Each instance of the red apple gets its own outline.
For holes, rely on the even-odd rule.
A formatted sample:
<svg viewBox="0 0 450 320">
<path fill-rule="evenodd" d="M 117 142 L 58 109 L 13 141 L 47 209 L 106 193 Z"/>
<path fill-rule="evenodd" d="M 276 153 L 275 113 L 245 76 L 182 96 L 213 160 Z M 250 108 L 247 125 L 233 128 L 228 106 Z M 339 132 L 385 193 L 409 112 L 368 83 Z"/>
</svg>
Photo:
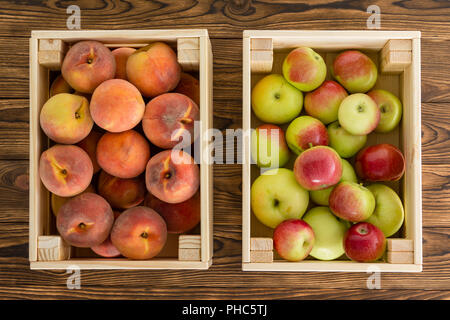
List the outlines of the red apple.
<svg viewBox="0 0 450 320">
<path fill-rule="evenodd" d="M 397 181 L 402 177 L 405 171 L 405 160 L 401 151 L 396 147 L 390 144 L 377 144 L 379 145 L 370 146 L 365 148 L 358 153 L 356 157 L 355 168 L 358 175 L 361 179 L 369 181 Z"/>
<path fill-rule="evenodd" d="M 340 104 L 348 95 L 346 91 L 341 85 L 334 81 L 326 80 L 320 87 L 313 91 L 306 94 L 304 102 L 305 110 L 309 115 L 318 119 L 325 124 L 327 124 L 338 120 L 338 111 Z"/>
<path fill-rule="evenodd" d="M 344 237 L 344 247 L 346 255 L 352 260 L 360 262 L 373 262 L 379 259 L 383 256 L 386 246 L 386 239 L 382 231 L 371 223 L 361 222 L 352 226 L 346 233 Z"/>
<path fill-rule="evenodd" d="M 327 146 L 329 141 L 328 137 L 328 133 L 326 128 L 323 123 L 319 120 L 310 116 L 300 116 L 292 121 L 289 125 L 286 131 L 286 140 L 289 147 L 294 153 L 298 155 L 303 151 L 311 147 L 320 145 Z"/>
<path fill-rule="evenodd" d="M 297 158 L 294 164 L 294 172 L 297 182 L 304 188 L 308 190 L 319 190 L 327 188 L 338 183 L 342 176 L 342 171 L 343 171 L 341 159 L 337 152 L 330 147 L 322 146 L 316 146 L 302 152 Z"/>
<path fill-rule="evenodd" d="M 310 225 L 304 221 L 299 219 L 288 219 L 279 224 L 275 229 L 273 235 L 274 248 L 282 258 L 291 261 L 300 261 L 306 258 L 309 254 L 314 246 L 315 238 L 314 232 Z"/>
</svg>

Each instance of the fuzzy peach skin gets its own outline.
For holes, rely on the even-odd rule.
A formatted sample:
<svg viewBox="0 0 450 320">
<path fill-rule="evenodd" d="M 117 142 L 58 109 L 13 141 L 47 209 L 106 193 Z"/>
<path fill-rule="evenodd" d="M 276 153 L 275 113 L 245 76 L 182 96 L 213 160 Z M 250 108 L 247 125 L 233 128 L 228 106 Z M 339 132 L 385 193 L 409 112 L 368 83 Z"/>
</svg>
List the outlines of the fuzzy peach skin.
<svg viewBox="0 0 450 320">
<path fill-rule="evenodd" d="M 179 234 L 184 233 L 194 228 L 200 221 L 200 194 L 198 191 L 194 196 L 183 202 L 174 204 L 164 202 L 149 193 L 146 194 L 144 205 L 153 209 L 161 215 L 165 221 L 167 226 L 168 233 Z"/>
<path fill-rule="evenodd" d="M 128 80 L 138 88 L 145 97 L 154 97 L 163 93 L 171 91 L 176 87 L 180 79 L 181 68 L 178 63 L 176 54 L 168 45 L 162 42 L 155 42 L 138 50 L 129 57 L 127 61 L 126 70 Z"/>
<path fill-rule="evenodd" d="M 100 167 L 97 162 L 96 156 L 96 152 L 97 144 L 99 140 L 102 136 L 103 135 L 100 131 L 92 130 L 87 137 L 82 140 L 78 143 L 77 142 L 77 146 L 81 147 L 84 151 L 86 151 L 90 158 L 92 162 L 94 171 L 94 174 L 98 172 L 100 169 Z"/>
<path fill-rule="evenodd" d="M 147 190 L 160 200 L 169 203 L 179 203 L 187 200 L 193 196 L 197 191 L 199 187 L 199 168 L 190 155 L 181 150 L 165 150 L 152 157 L 148 163 L 146 169 L 146 184 Z"/>
<path fill-rule="evenodd" d="M 113 211 L 107 201 L 97 194 L 91 193 L 85 193 L 70 200 L 62 206 L 58 213 L 56 221 L 58 232 L 70 245 L 78 247 L 91 247 L 99 245 L 105 241 L 108 237 L 114 221 Z"/>
<path fill-rule="evenodd" d="M 89 107 L 89 103 L 87 99 L 77 95 L 65 93 L 60 93 L 50 98 L 43 106 L 40 113 L 40 126 L 46 135 L 55 142 L 63 144 L 75 144 L 88 136 L 93 126 L 93 121 L 90 114 Z"/>
<path fill-rule="evenodd" d="M 79 147 L 71 145 L 55 145 L 41 154 L 39 165 L 39 174 L 42 182 L 49 191 L 61 197 L 70 197 L 78 194 L 84 191 L 90 185 L 93 174 L 93 168 L 92 163 L 87 153 Z"/>
<path fill-rule="evenodd" d="M 74 89 L 70 87 L 70 85 L 66 82 L 62 76 L 63 75 L 58 75 L 54 80 L 51 85 L 50 90 L 50 97 L 60 93 L 74 93 L 75 91 Z"/>
<path fill-rule="evenodd" d="M 104 82 L 96 88 L 92 96 L 90 106 L 91 117 L 98 126 L 110 132 L 122 132 L 134 128 L 142 119 L 145 109 L 145 103 L 138 89 L 133 85 L 127 81 L 120 79 L 112 79 Z"/>
<path fill-rule="evenodd" d="M 119 133 L 105 133 L 100 139 L 97 145 L 97 161 L 99 165 L 103 170 L 112 175 L 121 178 L 133 178 L 143 173 L 150 157 L 150 146 L 146 139 L 140 134 L 133 130 L 130 130 Z"/>
<path fill-rule="evenodd" d="M 195 140 L 194 131 L 194 122 L 199 120 L 199 109 L 195 102 L 185 95 L 177 93 L 165 93 L 151 100 L 146 107 L 142 122 L 143 129 L 146 136 L 153 144 L 161 148 L 166 149 L 172 148 L 182 141 L 186 145 L 184 138 L 189 138 L 188 144 L 190 144 Z"/>
<path fill-rule="evenodd" d="M 131 55 L 136 51 L 136 49 L 127 47 L 123 47 L 112 50 L 112 53 L 114 56 L 116 63 L 116 69 L 115 78 L 118 79 L 122 79 L 127 80 L 126 69 L 126 64 L 129 57 Z"/>
<path fill-rule="evenodd" d="M 139 205 L 144 200 L 146 192 L 145 180 L 143 175 L 130 179 L 126 179 L 115 177 L 101 170 L 98 180 L 98 193 L 106 199 L 110 203 L 113 208 L 126 209 Z"/>
<path fill-rule="evenodd" d="M 119 216 L 115 222 L 111 232 L 111 240 L 113 244 L 119 251 L 122 255 L 131 259 L 150 259 L 158 254 L 165 245 L 167 238 L 167 229 L 166 224 L 161 216 L 157 212 L 152 209 L 147 207 L 140 206 L 128 209 Z"/>
<path fill-rule="evenodd" d="M 80 41 L 72 46 L 68 51 L 63 61 L 61 68 L 61 72 L 64 78 L 69 84 L 73 88 L 77 91 L 84 93 L 92 93 L 98 85 L 107 80 L 114 78 L 116 70 L 116 64 L 114 56 L 109 49 L 99 42 L 95 41 Z"/>
<path fill-rule="evenodd" d="M 102 257 L 108 258 L 112 258 L 117 257 L 121 255 L 119 251 L 113 244 L 109 236 L 104 242 L 99 245 L 98 245 L 91 247 L 91 250 L 98 255 Z"/>
<path fill-rule="evenodd" d="M 52 211 L 55 216 L 57 216 L 59 210 L 62 206 L 63 205 L 71 199 L 74 197 L 61 197 L 52 193 L 50 199 Z M 92 193 L 96 193 L 95 189 L 91 183 L 84 191 L 79 194 L 81 194 L 89 192 Z"/>
<path fill-rule="evenodd" d="M 197 105 L 200 105 L 200 89 L 199 80 L 193 76 L 187 73 L 182 72 L 180 78 L 180 80 L 177 86 L 174 90 L 174 92 L 180 93 L 185 95 L 192 99 Z"/>
</svg>

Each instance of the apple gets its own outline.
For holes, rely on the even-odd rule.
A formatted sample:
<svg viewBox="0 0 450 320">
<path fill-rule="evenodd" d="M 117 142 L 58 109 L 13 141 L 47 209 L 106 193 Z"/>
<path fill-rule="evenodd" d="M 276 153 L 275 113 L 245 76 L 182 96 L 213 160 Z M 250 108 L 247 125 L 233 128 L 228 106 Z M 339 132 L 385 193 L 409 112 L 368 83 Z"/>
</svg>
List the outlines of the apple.
<svg viewBox="0 0 450 320">
<path fill-rule="evenodd" d="M 386 239 L 382 231 L 371 223 L 365 222 L 361 222 L 352 226 L 346 233 L 344 237 L 344 247 L 346 255 L 351 259 L 360 262 L 374 262 L 382 257 L 386 248 Z"/>
<path fill-rule="evenodd" d="M 259 119 L 264 122 L 276 124 L 281 124 L 289 122 L 300 114 L 303 106 L 303 93 L 291 85 L 279 74 L 270 74 L 259 81 L 254 87 L 252 91 L 252 110 Z"/>
<path fill-rule="evenodd" d="M 331 67 L 332 76 L 351 93 L 363 93 L 368 91 L 375 85 L 377 78 L 377 68 L 373 61 L 368 56 L 361 52 L 356 50 L 349 50 L 341 53 L 336 57 Z"/>
<path fill-rule="evenodd" d="M 340 104 L 348 95 L 346 91 L 341 85 L 334 81 L 326 80 L 320 87 L 313 91 L 309 92 L 305 95 L 304 104 L 305 110 L 309 115 L 318 119 L 325 124 L 338 120 L 338 111 Z"/>
<path fill-rule="evenodd" d="M 353 135 L 348 132 L 340 125 L 338 121 L 336 121 L 328 125 L 327 129 L 329 140 L 329 146 L 336 150 L 339 155 L 344 158 L 349 158 L 355 155 L 366 143 L 367 139 L 367 135 Z"/>
<path fill-rule="evenodd" d="M 390 144 L 379 144 L 377 145 L 369 146 L 363 149 L 356 155 L 355 168 L 358 175 L 361 179 L 374 182 L 381 181 L 397 181 L 402 177 L 405 171 L 405 160 L 401 151 L 396 147 Z"/>
<path fill-rule="evenodd" d="M 288 82 L 299 90 L 306 92 L 311 91 L 319 87 L 323 82 L 325 80 L 327 69 L 323 58 L 312 49 L 307 47 L 300 47 L 291 51 L 286 57 L 283 62 L 282 69 L 283 75 Z"/>
<path fill-rule="evenodd" d="M 322 190 L 318 190 L 310 191 L 310 196 L 312 201 L 319 205 L 328 206 L 329 204 L 329 197 L 334 187 L 335 186 L 330 187 Z M 342 163 L 342 176 L 339 182 L 346 181 L 357 182 L 357 177 L 355 172 L 351 164 L 345 159 L 341 159 Z"/>
<path fill-rule="evenodd" d="M 315 238 L 314 246 L 310 254 L 313 257 L 320 260 L 333 260 L 338 258 L 344 254 L 343 240 L 346 232 L 350 225 L 350 223 L 337 217 L 326 207 L 315 207 L 307 212 L 302 219 L 310 225 L 314 232 Z"/>
<path fill-rule="evenodd" d="M 388 91 L 379 89 L 375 89 L 367 93 L 375 102 L 380 110 L 380 120 L 378 125 L 375 130 L 375 132 L 384 133 L 392 131 L 396 127 L 400 121 L 402 116 L 402 103 L 395 95 Z"/>
<path fill-rule="evenodd" d="M 270 124 L 263 124 L 252 131 L 251 150 L 252 159 L 254 160 L 259 167 L 270 168 L 274 168 L 283 167 L 288 161 L 290 156 L 290 152 L 286 142 L 283 130 L 278 126 Z"/>
<path fill-rule="evenodd" d="M 322 122 L 312 117 L 308 116 L 300 116 L 292 121 L 289 125 L 286 131 L 286 137 L 287 143 L 289 147 L 294 153 L 298 155 L 305 150 L 313 146 L 323 145 L 324 146 L 328 145 L 328 134 L 326 128 Z"/>
<path fill-rule="evenodd" d="M 274 248 L 281 257 L 289 261 L 300 261 L 306 258 L 313 248 L 315 241 L 315 237 L 313 229 L 305 221 L 298 219 L 289 219 L 280 223 L 275 229 L 273 235 L 273 240 Z"/>
<path fill-rule="evenodd" d="M 339 183 L 332 191 L 329 198 L 329 205 L 332 212 L 337 216 L 343 219 L 353 222 L 359 222 L 368 219 L 372 214 L 375 208 L 375 198 L 369 189 L 357 183 L 348 181 L 344 181 Z"/>
<path fill-rule="evenodd" d="M 352 135 L 366 135 L 373 131 L 378 125 L 380 118 L 380 110 L 372 98 L 365 94 L 361 93 L 357 93 L 348 96 L 342 101 L 338 111 L 338 119 L 341 126 Z"/>
<path fill-rule="evenodd" d="M 294 164 L 294 172 L 297 182 L 304 188 L 310 191 L 325 189 L 338 183 L 342 176 L 342 171 L 343 171 L 341 159 L 335 150 L 326 146 L 317 146 L 306 150 L 299 155 Z"/>
<path fill-rule="evenodd" d="M 402 226 L 404 219 L 404 210 L 402 202 L 396 192 L 387 186 L 382 184 L 373 184 L 366 187 L 371 191 L 375 198 L 376 205 L 373 214 L 365 221 L 377 226 L 384 234 L 386 238 L 396 233 Z"/>
<path fill-rule="evenodd" d="M 292 218 L 300 219 L 303 215 L 308 207 L 309 197 L 308 192 L 298 184 L 292 171 L 283 167 L 278 169 L 272 169 L 265 172 L 254 181 L 251 188 L 251 207 L 253 212 L 260 222 L 269 227 L 274 228 L 283 221 Z"/>
</svg>

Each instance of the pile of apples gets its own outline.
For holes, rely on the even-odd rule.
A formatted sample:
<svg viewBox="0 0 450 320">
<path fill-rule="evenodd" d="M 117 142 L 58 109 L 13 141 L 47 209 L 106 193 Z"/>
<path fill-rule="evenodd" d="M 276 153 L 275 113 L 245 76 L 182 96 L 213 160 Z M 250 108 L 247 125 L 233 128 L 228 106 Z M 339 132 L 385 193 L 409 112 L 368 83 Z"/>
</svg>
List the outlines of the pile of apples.
<svg viewBox="0 0 450 320">
<path fill-rule="evenodd" d="M 102 257 L 116 257 L 121 255 L 133 259 L 149 259 L 157 255 L 165 245 L 168 233 L 184 233 L 194 228 L 200 222 L 199 167 L 187 152 L 173 149 L 177 143 L 194 142 L 194 122 L 199 120 L 199 81 L 193 76 L 183 72 L 173 49 L 163 42 L 155 42 L 137 50 L 124 47 L 111 50 L 98 41 L 82 41 L 71 46 L 63 60 L 61 71 L 51 85 L 49 98 L 40 111 L 40 127 L 51 141 L 50 147 L 41 154 L 39 165 L 39 173 L 42 183 L 51 193 L 51 204 L 58 232 L 68 244 L 76 247 L 89 248 Z"/>
<path fill-rule="evenodd" d="M 357 50 L 348 50 L 338 54 L 330 67 L 332 77 L 337 81 L 326 80 L 327 67 L 322 57 L 311 48 L 300 47 L 291 51 L 286 57 L 282 66 L 282 74 L 270 74 L 261 79 L 252 89 L 252 110 L 263 123 L 252 132 L 252 160 L 264 171 L 251 186 L 251 203 L 252 211 L 261 223 L 273 229 L 274 247 L 280 257 L 290 261 L 301 261 L 309 256 L 321 260 L 335 260 L 346 254 L 352 260 L 362 262 L 376 261 L 383 256 L 386 245 L 386 238 L 392 236 L 401 228 L 404 218 L 403 204 L 396 192 L 386 185 L 378 182 L 399 180 L 405 172 L 405 161 L 402 152 L 391 144 L 366 145 L 368 135 L 375 131 L 378 135 L 392 131 L 400 122 L 402 114 L 402 104 L 396 96 L 386 90 L 374 89 L 378 75 L 377 67 L 368 56 Z M 296 156 L 293 169 L 285 168 L 288 164 L 292 154 Z M 287 125 L 286 132 L 278 125 Z M 301 115 L 303 107 L 306 113 Z M 371 184 L 365 186 L 362 182 Z"/>
</svg>

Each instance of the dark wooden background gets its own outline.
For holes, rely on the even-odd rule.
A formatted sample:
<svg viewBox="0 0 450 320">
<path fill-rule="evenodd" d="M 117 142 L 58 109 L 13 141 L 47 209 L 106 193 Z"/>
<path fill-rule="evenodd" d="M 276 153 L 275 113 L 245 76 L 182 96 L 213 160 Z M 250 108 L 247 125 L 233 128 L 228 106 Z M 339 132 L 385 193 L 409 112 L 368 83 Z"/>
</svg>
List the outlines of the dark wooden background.
<svg viewBox="0 0 450 320">
<path fill-rule="evenodd" d="M 245 299 L 282 298 L 294 299 L 301 298 L 325 299 L 348 298 L 392 298 L 396 299 L 417 298 L 450 299 L 450 196 L 450 144 L 449 140 L 450 114 L 450 1 L 411 1 L 407 0 L 379 1 L 297 1 L 293 0 L 273 1 L 228 0 L 216 1 L 168 0 L 150 1 L 87 0 L 83 1 L 20 1 L 0 0 L 0 298 L 129 298 L 142 299 L 241 298 Z M 241 271 L 241 165 L 216 165 L 214 169 L 214 265 L 207 271 L 82 271 L 80 290 L 69 290 L 66 286 L 67 274 L 63 271 L 30 271 L 28 259 L 28 212 L 29 106 L 28 99 L 29 65 L 28 44 L 31 29 L 66 29 L 66 7 L 72 4 L 81 6 L 81 29 L 207 28 L 211 37 L 214 59 L 214 126 L 222 130 L 241 127 L 242 30 L 250 29 L 366 29 L 367 7 L 376 3 L 381 9 L 381 29 L 386 30 L 422 30 L 422 108 L 423 216 L 424 272 L 416 274 L 381 274 L 381 290 L 366 290 L 367 274 L 351 273 L 260 273 Z"/>
</svg>

